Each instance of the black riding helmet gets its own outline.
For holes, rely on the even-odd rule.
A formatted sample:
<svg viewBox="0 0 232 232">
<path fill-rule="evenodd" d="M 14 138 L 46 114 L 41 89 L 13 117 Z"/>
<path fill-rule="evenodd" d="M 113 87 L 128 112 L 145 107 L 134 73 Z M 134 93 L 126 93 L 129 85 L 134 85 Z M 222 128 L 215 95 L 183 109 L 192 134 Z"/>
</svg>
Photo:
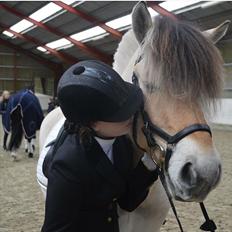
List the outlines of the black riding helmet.
<svg viewBox="0 0 232 232">
<path fill-rule="evenodd" d="M 109 66 L 102 62 L 93 60 L 82 61 L 70 67 L 62 76 L 58 84 L 58 99 L 62 111 L 68 121 L 76 123 L 81 123 L 95 121 L 118 122 L 124 121 L 130 118 L 139 108 L 143 102 L 143 94 L 140 88 L 125 81 L 120 77 L 120 75 Z"/>
</svg>

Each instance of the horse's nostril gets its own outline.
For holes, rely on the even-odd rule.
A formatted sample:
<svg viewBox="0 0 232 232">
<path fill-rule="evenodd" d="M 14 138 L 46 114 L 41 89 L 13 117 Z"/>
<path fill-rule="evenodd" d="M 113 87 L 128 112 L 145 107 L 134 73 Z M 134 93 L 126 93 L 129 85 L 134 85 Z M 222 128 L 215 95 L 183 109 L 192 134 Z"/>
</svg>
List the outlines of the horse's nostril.
<svg viewBox="0 0 232 232">
<path fill-rule="evenodd" d="M 181 171 L 181 177 L 184 183 L 191 187 L 196 183 L 196 172 L 194 170 L 191 162 L 187 162 L 183 167 Z"/>
<path fill-rule="evenodd" d="M 219 164 L 218 168 L 218 172 L 219 176 L 221 176 L 222 168 L 221 164 Z"/>
</svg>

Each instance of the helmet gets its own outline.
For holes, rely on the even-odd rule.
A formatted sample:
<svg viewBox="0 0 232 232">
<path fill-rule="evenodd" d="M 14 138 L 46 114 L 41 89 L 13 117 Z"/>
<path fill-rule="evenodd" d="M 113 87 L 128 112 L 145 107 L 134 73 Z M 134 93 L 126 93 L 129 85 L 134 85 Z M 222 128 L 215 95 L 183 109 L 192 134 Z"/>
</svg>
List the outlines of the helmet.
<svg viewBox="0 0 232 232">
<path fill-rule="evenodd" d="M 123 80 L 120 75 L 109 66 L 102 62 L 93 60 L 89 60 L 87 61 L 82 61 L 70 67 L 62 76 L 58 84 L 58 100 L 62 111 L 68 121 L 76 123 L 85 122 L 103 121 L 110 122 L 118 122 L 128 120 L 139 108 L 143 102 L 143 94 L 140 88 Z"/>
</svg>

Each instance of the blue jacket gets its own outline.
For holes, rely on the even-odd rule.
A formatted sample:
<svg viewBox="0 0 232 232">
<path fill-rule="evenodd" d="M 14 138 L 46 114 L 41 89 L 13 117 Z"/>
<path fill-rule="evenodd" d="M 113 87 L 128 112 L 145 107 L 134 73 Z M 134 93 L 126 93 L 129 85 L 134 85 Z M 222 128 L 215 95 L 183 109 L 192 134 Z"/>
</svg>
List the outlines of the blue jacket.
<svg viewBox="0 0 232 232">
<path fill-rule="evenodd" d="M 5 127 L 4 124 L 4 120 L 5 122 L 7 115 L 6 117 L 6 112 L 9 99 L 7 99 L 3 100 L 0 104 L 0 113 L 2 116 L 2 121 L 3 129 L 5 133 L 9 133 L 8 132 Z"/>
</svg>

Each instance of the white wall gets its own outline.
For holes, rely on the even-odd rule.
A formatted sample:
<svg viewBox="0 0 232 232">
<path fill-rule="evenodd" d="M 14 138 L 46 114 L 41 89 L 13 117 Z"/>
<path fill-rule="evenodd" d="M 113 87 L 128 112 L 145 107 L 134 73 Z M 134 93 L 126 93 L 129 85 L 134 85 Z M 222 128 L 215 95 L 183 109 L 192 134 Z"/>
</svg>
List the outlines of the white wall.
<svg viewBox="0 0 232 232">
<path fill-rule="evenodd" d="M 223 98 L 219 104 L 216 114 L 212 117 L 210 121 L 213 123 L 227 125 L 232 125 L 232 99 L 230 98 Z"/>
<path fill-rule="evenodd" d="M 210 119 L 210 122 L 217 124 L 227 125 L 231 125 L 232 127 L 232 99 L 230 98 L 223 98 L 225 99 L 221 99 L 220 103 L 218 103 L 218 106 L 216 114 Z M 39 100 L 43 111 L 46 111 L 48 107 L 48 103 L 50 98 L 52 98 L 52 96 L 36 93 L 35 95 L 37 96 Z"/>
<path fill-rule="evenodd" d="M 43 111 L 46 111 L 48 108 L 49 99 L 53 97 L 52 96 L 39 93 L 35 93 L 35 94 L 39 100 L 41 106 Z"/>
</svg>

